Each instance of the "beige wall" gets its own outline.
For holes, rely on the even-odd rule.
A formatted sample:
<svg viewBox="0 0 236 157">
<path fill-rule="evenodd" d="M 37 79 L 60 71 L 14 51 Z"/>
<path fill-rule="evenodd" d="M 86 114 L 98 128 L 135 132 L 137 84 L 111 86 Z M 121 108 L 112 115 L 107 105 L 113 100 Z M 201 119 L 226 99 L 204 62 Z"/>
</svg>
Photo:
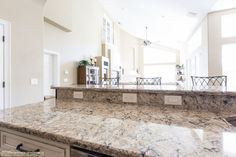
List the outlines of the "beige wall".
<svg viewBox="0 0 236 157">
<path fill-rule="evenodd" d="M 121 29 L 119 31 L 119 39 L 117 39 L 118 43 L 118 46 L 120 54 L 120 58 L 121 65 L 124 70 L 124 75 L 122 75 L 122 81 L 125 82 L 134 82 L 136 81 L 136 77 L 143 77 L 144 73 L 144 51 L 145 47 L 143 45 L 143 40 L 140 39 L 133 36 L 125 31 Z M 151 46 L 158 50 L 162 50 L 172 52 L 176 54 L 176 64 L 180 64 L 180 54 L 179 50 L 174 49 L 164 46 L 155 44 Z"/>
<path fill-rule="evenodd" d="M 43 10 L 44 0 L 0 0 L 0 18 L 10 22 L 11 26 L 11 84 L 12 88 L 11 89 L 12 105 L 14 106 L 21 105 L 43 101 L 43 52 L 42 54 L 43 48 Z M 33 87 L 30 83 L 31 78 L 38 78 L 39 84 Z"/>
<path fill-rule="evenodd" d="M 47 0 L 47 1 L 44 8 L 44 15 L 47 20 L 53 24 L 54 24 L 60 28 L 66 31 L 71 31 L 72 29 L 72 0 Z"/>
<path fill-rule="evenodd" d="M 72 22 L 73 26 L 72 28 L 72 32 L 68 33 L 61 30 L 45 22 L 44 39 L 44 47 L 45 49 L 58 52 L 61 56 L 61 75 L 60 79 L 61 81 L 61 85 L 68 85 L 77 83 L 77 70 L 78 62 L 82 59 L 93 57 L 101 55 L 102 33 L 102 21 L 105 14 L 108 16 L 106 12 L 98 2 L 97 0 L 72 0 Z M 125 78 L 131 77 L 136 78 L 135 69 L 139 69 L 139 55 L 140 53 L 139 40 L 126 32 L 120 29 L 118 25 L 115 24 L 114 29 L 114 36 L 115 48 L 118 54 L 116 55 L 118 60 L 120 57 L 120 61 L 115 62 L 121 64 L 117 66 L 122 66 L 125 71 Z M 132 56 L 134 48 L 136 50 L 135 67 L 134 69 L 130 64 L 133 60 Z M 69 71 L 69 75 L 65 75 L 64 71 Z M 64 82 L 64 78 L 68 78 L 68 82 Z"/>
<path fill-rule="evenodd" d="M 209 75 L 222 75 L 222 54 L 221 56 L 222 50 L 222 46 L 223 44 L 236 43 L 236 37 L 230 38 L 222 38 L 221 35 L 221 18 L 224 14 L 225 15 L 233 13 L 236 13 L 236 9 L 232 9 L 230 10 L 222 11 L 211 13 L 208 15 L 209 23 L 208 21 L 209 28 L 208 26 L 209 32 Z"/>
<path fill-rule="evenodd" d="M 102 19 L 105 13 L 105 12 L 98 2 L 97 0 L 72 0 L 72 22 L 73 26 L 72 29 L 73 31 L 69 33 L 58 29 L 50 24 L 45 23 L 44 28 L 44 48 L 53 51 L 60 53 L 61 61 L 61 85 L 73 84 L 77 83 L 77 74 L 76 70 L 78 63 L 81 59 L 88 58 L 91 56 L 96 56 L 101 55 L 101 47 L 102 39 L 101 35 L 102 29 Z M 65 70 L 69 71 L 69 75 L 65 75 L 64 72 Z M 64 82 L 64 78 L 68 78 L 68 82 Z"/>
<path fill-rule="evenodd" d="M 136 77 L 141 76 L 137 73 L 137 69 L 139 72 L 141 68 L 140 58 L 142 53 L 141 40 L 120 29 L 119 34 L 119 38 L 118 49 L 120 53 L 120 56 L 121 66 L 124 70 L 124 74 L 122 76 L 122 81 L 127 82 L 134 82 L 136 79 Z"/>
</svg>

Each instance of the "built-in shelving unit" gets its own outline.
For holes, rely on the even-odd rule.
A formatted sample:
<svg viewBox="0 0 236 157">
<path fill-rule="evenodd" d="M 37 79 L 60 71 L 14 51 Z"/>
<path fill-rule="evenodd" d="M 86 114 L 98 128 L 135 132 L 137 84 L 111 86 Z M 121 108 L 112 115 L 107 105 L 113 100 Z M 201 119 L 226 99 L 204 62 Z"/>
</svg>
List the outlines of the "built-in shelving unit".
<svg viewBox="0 0 236 157">
<path fill-rule="evenodd" d="M 177 81 L 177 85 L 180 85 L 184 83 L 185 79 L 184 69 L 184 65 L 176 65 L 176 69 Z"/>
<path fill-rule="evenodd" d="M 78 84 L 83 85 L 94 85 L 99 84 L 99 69 L 98 67 L 90 66 L 79 66 L 78 69 Z"/>
</svg>

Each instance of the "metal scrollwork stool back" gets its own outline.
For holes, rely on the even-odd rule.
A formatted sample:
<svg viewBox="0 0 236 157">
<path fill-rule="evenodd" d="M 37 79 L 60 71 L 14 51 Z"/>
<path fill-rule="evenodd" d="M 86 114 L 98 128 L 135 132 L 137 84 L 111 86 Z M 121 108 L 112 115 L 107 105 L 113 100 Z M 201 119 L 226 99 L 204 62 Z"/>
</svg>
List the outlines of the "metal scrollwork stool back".
<svg viewBox="0 0 236 157">
<path fill-rule="evenodd" d="M 161 85 L 162 78 L 161 77 L 149 78 L 143 78 L 140 77 L 136 78 L 137 85 Z"/>
<path fill-rule="evenodd" d="M 120 81 L 120 78 L 118 77 L 116 78 L 105 78 L 101 79 L 101 85 L 119 85 Z"/>
<path fill-rule="evenodd" d="M 227 85 L 227 76 L 219 76 L 205 77 L 191 76 L 192 82 L 193 87 L 197 87 L 195 86 L 202 87 L 214 87 L 212 86 L 221 87 L 225 87 L 226 89 Z"/>
</svg>

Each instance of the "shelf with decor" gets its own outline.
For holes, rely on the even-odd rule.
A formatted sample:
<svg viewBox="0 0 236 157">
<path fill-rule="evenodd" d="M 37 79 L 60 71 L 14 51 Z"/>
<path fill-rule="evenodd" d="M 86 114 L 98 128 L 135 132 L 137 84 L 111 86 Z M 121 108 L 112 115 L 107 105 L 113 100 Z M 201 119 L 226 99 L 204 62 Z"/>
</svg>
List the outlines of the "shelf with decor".
<svg viewBox="0 0 236 157">
<path fill-rule="evenodd" d="M 185 81 L 185 76 L 184 72 L 185 70 L 184 65 L 176 65 L 176 73 L 177 79 L 176 77 L 177 81 L 177 85 L 183 85 Z"/>
<path fill-rule="evenodd" d="M 79 62 L 79 65 L 77 69 L 77 73 L 78 77 L 77 82 L 79 85 L 94 85 L 99 84 L 99 67 L 94 66 L 93 61 L 92 61 L 83 60 Z"/>
</svg>

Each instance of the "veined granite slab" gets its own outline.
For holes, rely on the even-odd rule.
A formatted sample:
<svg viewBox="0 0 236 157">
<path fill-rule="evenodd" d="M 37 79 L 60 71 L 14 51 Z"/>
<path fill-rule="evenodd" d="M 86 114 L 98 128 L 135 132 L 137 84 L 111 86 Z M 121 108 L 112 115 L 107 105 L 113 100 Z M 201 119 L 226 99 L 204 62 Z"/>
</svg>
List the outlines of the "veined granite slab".
<svg viewBox="0 0 236 157">
<path fill-rule="evenodd" d="M 82 148 L 103 153 L 117 157 L 236 157 L 236 151 L 235 146 L 236 144 L 236 129 L 226 122 L 224 115 L 233 116 L 230 114 L 216 114 L 209 112 L 200 112 L 160 108 L 155 106 L 139 105 L 102 103 L 94 102 L 81 102 L 54 100 L 50 100 L 43 103 L 36 104 L 13 108 L 0 113 L 0 127 L 10 129 L 50 140 L 72 145 L 76 145 Z"/>
<path fill-rule="evenodd" d="M 167 108 L 184 109 L 198 111 L 208 111 L 216 113 L 223 112 L 221 111 L 227 112 L 236 113 L 236 92 L 232 92 L 224 90 L 220 88 L 202 89 L 198 89 L 192 90 L 176 86 L 139 86 L 133 85 L 111 86 L 101 86 L 97 85 L 93 86 L 73 85 L 72 86 L 58 87 L 53 87 L 53 89 L 56 89 L 57 99 L 68 99 L 80 101 L 99 102 L 119 103 L 123 103 L 123 93 L 132 93 L 137 94 L 137 100 L 136 104 L 143 105 L 152 105 Z M 165 96 L 182 96 L 182 105 L 165 105 L 164 100 Z M 74 99 L 74 92 L 83 91 L 83 99 Z"/>
</svg>

